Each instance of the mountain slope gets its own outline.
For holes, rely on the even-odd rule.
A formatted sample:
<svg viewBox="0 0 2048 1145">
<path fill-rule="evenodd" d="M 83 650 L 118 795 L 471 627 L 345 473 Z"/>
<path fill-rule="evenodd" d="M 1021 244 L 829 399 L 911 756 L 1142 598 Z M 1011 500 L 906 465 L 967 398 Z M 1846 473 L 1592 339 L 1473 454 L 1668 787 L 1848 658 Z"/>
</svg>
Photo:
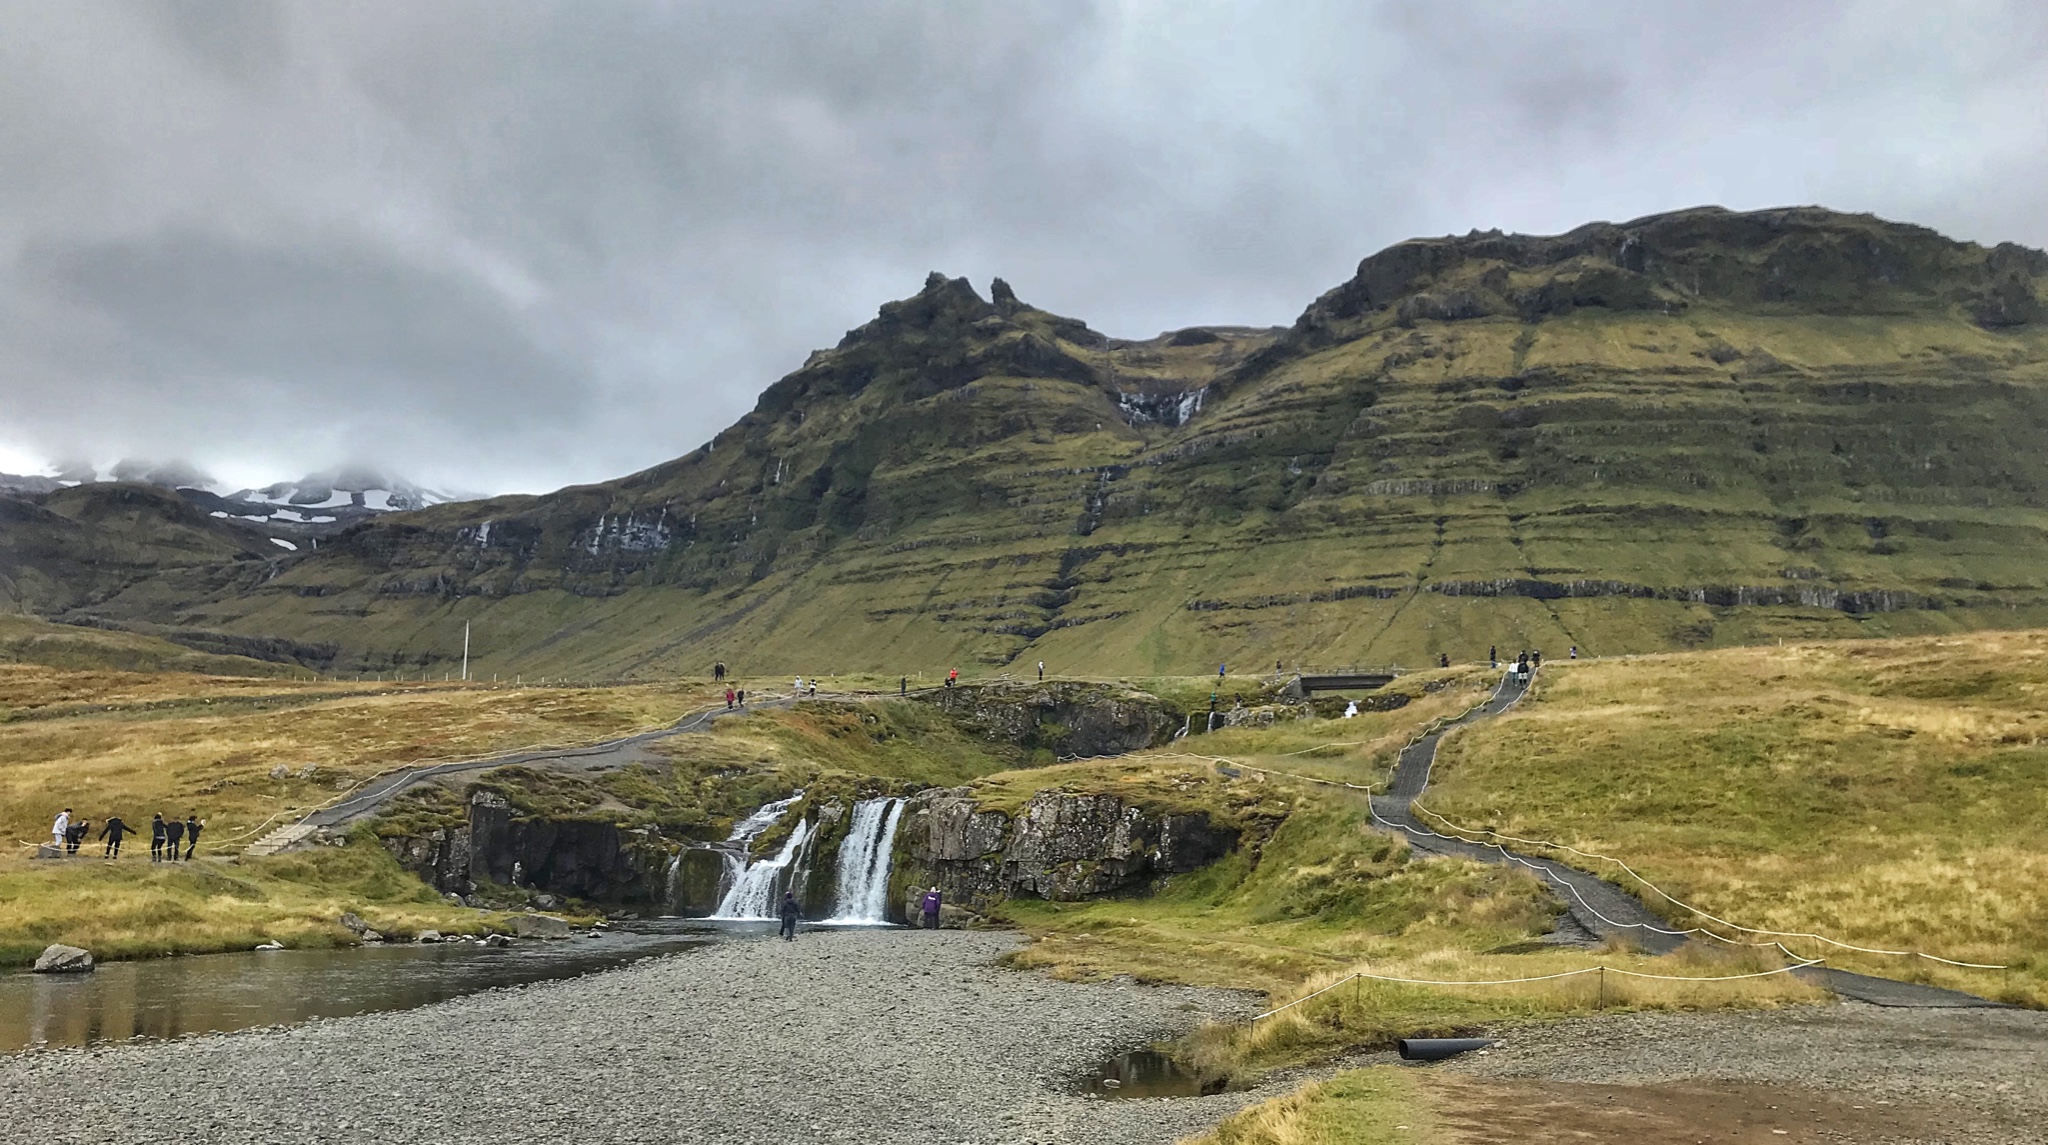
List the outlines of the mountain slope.
<svg viewBox="0 0 2048 1145">
<path fill-rule="evenodd" d="M 348 529 L 267 581 L 184 602 L 180 622 L 339 644 L 353 666 L 447 662 L 470 619 L 483 671 L 612 674 L 697 669 L 715 657 L 760 670 L 912 670 L 1044 660 L 1061 667 L 1158 672 L 1226 661 L 1399 662 L 1483 657 L 1489 645 L 1608 652 L 1851 632 L 1896 633 L 2048 621 L 2048 326 L 2041 301 L 2048 256 L 2011 245 L 1988 249 L 1872 218 L 1801 208 L 1742 214 L 1704 208 L 1541 238 L 1490 233 L 1403 243 L 1371 257 L 1287 330 L 1200 329 L 1129 343 L 1022 304 L 999 280 L 989 300 L 940 275 L 774 385 L 738 423 L 689 456 L 615 482 L 395 515 Z M 164 619 L 161 600 L 136 589 L 102 603 L 111 614 Z"/>
</svg>

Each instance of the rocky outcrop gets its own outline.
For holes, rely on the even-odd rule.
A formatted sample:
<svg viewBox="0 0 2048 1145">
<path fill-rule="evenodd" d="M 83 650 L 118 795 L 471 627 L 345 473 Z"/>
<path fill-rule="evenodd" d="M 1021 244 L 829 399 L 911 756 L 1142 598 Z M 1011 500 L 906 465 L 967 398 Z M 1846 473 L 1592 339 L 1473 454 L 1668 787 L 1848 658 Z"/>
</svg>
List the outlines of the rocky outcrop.
<svg viewBox="0 0 2048 1145">
<path fill-rule="evenodd" d="M 62 944 L 52 944 L 45 949 L 37 959 L 33 967 L 33 972 L 51 974 L 76 973 L 88 973 L 95 969 L 94 957 L 87 950 Z"/>
<path fill-rule="evenodd" d="M 480 790 L 470 796 L 466 824 L 383 840 L 401 864 L 442 893 L 469 897 L 484 883 L 532 888 L 582 899 L 615 902 L 654 900 L 665 894 L 666 851 L 658 846 L 642 846 L 642 841 L 606 819 L 519 817 L 504 796 Z"/>
<path fill-rule="evenodd" d="M 1045 749 L 1062 758 L 1121 754 L 1169 742 L 1185 717 L 1154 695 L 1100 684 L 1053 682 L 1029 684 L 994 684 L 937 689 L 919 698 L 935 705 L 969 731 L 990 740 L 1012 743 L 1030 749 Z"/>
<path fill-rule="evenodd" d="M 892 898 L 908 918 L 918 891 L 937 884 L 948 903 L 978 911 L 1014 895 L 1065 901 L 1110 895 L 1148 893 L 1169 875 L 1193 870 L 1225 856 L 1240 840 L 1237 828 L 1217 824 L 1206 811 L 1169 812 L 1146 809 L 1111 795 L 1045 791 L 1033 797 L 1015 816 L 981 806 L 969 789 L 934 789 L 913 797 L 899 830 Z"/>
</svg>

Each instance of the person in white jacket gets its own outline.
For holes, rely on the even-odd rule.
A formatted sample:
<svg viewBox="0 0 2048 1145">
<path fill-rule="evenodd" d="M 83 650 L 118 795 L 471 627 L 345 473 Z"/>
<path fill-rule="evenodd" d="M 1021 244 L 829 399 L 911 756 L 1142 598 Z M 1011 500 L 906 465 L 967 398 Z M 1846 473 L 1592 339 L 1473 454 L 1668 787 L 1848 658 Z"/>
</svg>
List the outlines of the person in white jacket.
<svg viewBox="0 0 2048 1145">
<path fill-rule="evenodd" d="M 67 807 L 56 816 L 52 828 L 53 844 L 60 848 L 66 845 L 70 825 L 71 809 Z"/>
</svg>

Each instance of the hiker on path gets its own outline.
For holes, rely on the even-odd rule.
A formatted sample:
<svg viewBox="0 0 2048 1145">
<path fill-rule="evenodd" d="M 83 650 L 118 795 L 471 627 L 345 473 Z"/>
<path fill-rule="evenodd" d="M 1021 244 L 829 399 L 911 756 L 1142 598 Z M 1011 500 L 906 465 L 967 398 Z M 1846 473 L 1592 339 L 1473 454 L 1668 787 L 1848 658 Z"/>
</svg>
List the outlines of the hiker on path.
<svg viewBox="0 0 2048 1145">
<path fill-rule="evenodd" d="M 1497 646 L 1489 646 L 1489 660 L 1490 668 L 1494 669 L 1498 669 L 1499 663 L 1497 652 Z"/>
<path fill-rule="evenodd" d="M 952 688 L 957 680 L 958 676 L 957 668 L 949 670 L 946 680 L 946 688 Z"/>
<path fill-rule="evenodd" d="M 104 824 L 99 837 L 106 840 L 104 858 L 118 858 L 124 835 L 133 831 L 118 815 L 110 815 Z"/>
<path fill-rule="evenodd" d="M 1574 660 L 1578 659 L 1578 649 L 1576 645 L 1572 645 L 1569 650 L 1569 659 Z"/>
<path fill-rule="evenodd" d="M 1447 669 L 1450 665 L 1449 657 L 1447 653 L 1440 653 L 1440 667 Z"/>
<path fill-rule="evenodd" d="M 942 903 L 942 894 L 939 887 L 934 884 L 922 898 L 920 906 L 923 922 L 923 929 L 938 930 Z"/>
<path fill-rule="evenodd" d="M 814 677 L 808 688 L 808 695 L 812 698 L 817 697 L 818 687 L 817 682 Z"/>
<path fill-rule="evenodd" d="M 743 688 L 736 692 L 736 700 L 739 708 L 744 709 L 745 703 L 745 698 L 746 694 Z"/>
<path fill-rule="evenodd" d="M 1044 680 L 1045 670 L 1044 662 L 1041 660 L 1037 662 L 1037 678 L 1040 683 Z"/>
<path fill-rule="evenodd" d="M 796 933 L 797 922 L 801 916 L 801 909 L 792 891 L 785 891 L 780 906 L 780 936 L 786 941 L 793 941 Z"/>
<path fill-rule="evenodd" d="M 162 862 L 162 852 L 167 833 L 166 825 L 160 812 L 153 816 L 151 827 L 152 839 L 151 856 L 152 862 Z"/>
<path fill-rule="evenodd" d="M 1219 680 L 1224 679 L 1227 673 L 1227 663 L 1220 663 L 1218 673 Z"/>
<path fill-rule="evenodd" d="M 189 813 L 184 825 L 188 842 L 185 858 L 189 861 L 195 851 L 204 823 L 196 817 L 196 812 Z"/>
<path fill-rule="evenodd" d="M 726 710 L 730 711 L 734 708 L 735 698 L 735 690 L 728 686 L 725 691 L 725 702 Z"/>
<path fill-rule="evenodd" d="M 71 810 L 68 806 L 60 812 L 54 819 L 51 831 L 53 845 L 61 848 L 67 843 L 70 824 Z"/>
<path fill-rule="evenodd" d="M 800 675 L 795 678 L 794 683 L 793 694 L 800 696 L 804 690 L 804 683 L 803 679 Z"/>
<path fill-rule="evenodd" d="M 91 821 L 82 819 L 75 822 L 68 828 L 65 847 L 67 855 L 76 855 L 83 841 L 89 833 Z"/>
<path fill-rule="evenodd" d="M 902 676 L 899 681 L 899 695 L 903 696 L 907 696 L 907 676 Z"/>
<path fill-rule="evenodd" d="M 727 669 L 725 664 L 721 661 L 714 664 L 713 674 L 715 683 L 719 682 L 723 682 L 727 674 Z"/>
<path fill-rule="evenodd" d="M 184 831 L 184 823 L 173 816 L 165 825 L 167 843 L 166 850 L 166 861 L 180 861 Z"/>
</svg>

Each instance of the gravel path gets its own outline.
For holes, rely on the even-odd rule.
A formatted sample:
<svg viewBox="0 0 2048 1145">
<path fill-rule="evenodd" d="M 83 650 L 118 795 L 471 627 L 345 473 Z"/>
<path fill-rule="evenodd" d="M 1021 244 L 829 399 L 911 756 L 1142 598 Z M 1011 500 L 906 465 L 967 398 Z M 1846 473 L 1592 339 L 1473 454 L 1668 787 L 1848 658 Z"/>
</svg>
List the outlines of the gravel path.
<svg viewBox="0 0 2048 1145">
<path fill-rule="evenodd" d="M 1845 1001 L 1840 1005 L 1701 1015 L 1654 1013 L 1576 1020 L 1506 1031 L 1504 1044 L 1483 1055 L 1457 1058 L 1442 1068 L 1483 1077 L 1628 1084 L 1700 1080 L 1758 1082 L 1847 1096 L 1858 1095 L 1871 1107 L 1911 1107 L 1928 1111 L 1946 1128 L 1934 1139 L 1954 1145 L 2013 1145 L 2048 1142 L 2048 1013 L 2013 1009 L 1891 1009 Z"/>
<path fill-rule="evenodd" d="M 56 1144 L 162 1133 L 195 1142 L 449 1142 L 568 1141 L 733 1143 L 774 1142 L 1167 1143 L 1280 1090 L 1177 1099 L 1106 1101 L 1073 1093 L 1067 1078 L 1113 1053 L 1186 1031 L 1208 1016 L 1248 1012 L 1247 995 L 1123 984 L 1067 984 L 991 965 L 1017 938 L 995 933 L 852 932 L 806 933 L 796 943 L 743 939 L 582 978 L 487 993 L 412 1010 L 175 1041 L 39 1053 L 0 1059 L 0 1118 L 8 1139 Z"/>
</svg>

